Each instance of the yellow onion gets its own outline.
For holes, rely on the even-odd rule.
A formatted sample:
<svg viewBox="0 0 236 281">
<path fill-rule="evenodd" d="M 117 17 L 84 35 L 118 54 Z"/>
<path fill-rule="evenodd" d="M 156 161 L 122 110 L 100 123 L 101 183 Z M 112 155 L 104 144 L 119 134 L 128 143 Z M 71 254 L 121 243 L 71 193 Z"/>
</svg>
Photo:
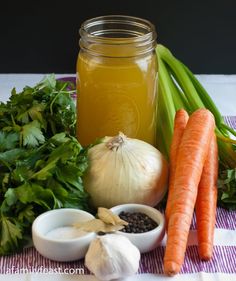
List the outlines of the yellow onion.
<svg viewBox="0 0 236 281">
<path fill-rule="evenodd" d="M 91 195 L 91 202 L 94 207 L 104 207 L 109 208 L 119 204 L 134 203 L 144 204 L 154 206 L 161 201 L 164 196 L 167 189 L 168 171 L 168 166 L 167 162 L 161 153 L 153 146 L 143 141 L 126 137 L 123 133 L 119 133 L 119 135 L 114 137 L 105 137 L 102 142 L 90 148 L 88 152 L 89 166 L 84 178 L 84 184 L 86 191 Z"/>
</svg>

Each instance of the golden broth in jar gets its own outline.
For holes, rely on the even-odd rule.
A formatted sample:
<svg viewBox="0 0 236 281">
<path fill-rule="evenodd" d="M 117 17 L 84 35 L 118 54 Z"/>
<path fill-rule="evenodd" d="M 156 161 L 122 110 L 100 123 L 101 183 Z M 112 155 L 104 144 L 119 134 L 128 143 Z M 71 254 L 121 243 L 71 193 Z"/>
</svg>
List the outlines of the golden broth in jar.
<svg viewBox="0 0 236 281">
<path fill-rule="evenodd" d="M 104 136 L 115 136 L 120 130 L 129 137 L 141 139 L 151 144 L 155 145 L 156 133 L 156 80 L 157 66 L 156 57 L 154 52 L 155 42 L 155 36 L 152 25 L 147 21 L 131 17 L 129 29 L 125 29 L 124 22 L 127 17 L 121 16 L 112 16 L 109 20 L 108 17 L 103 17 L 103 22 L 109 21 L 109 26 L 111 29 L 111 21 L 115 21 L 112 31 L 106 33 L 106 24 L 102 24 L 103 32 L 107 37 L 98 35 L 99 25 L 93 30 L 92 39 L 90 38 L 91 34 L 86 30 L 85 26 L 89 25 L 96 26 L 96 23 L 102 21 L 96 19 L 90 20 L 82 26 L 80 47 L 81 45 L 81 49 L 78 56 L 77 65 L 78 110 L 77 135 L 78 139 L 82 145 L 87 145 Z M 137 22 L 144 25 L 138 29 Z M 139 30 L 134 34 L 131 28 Z M 126 34 L 127 30 L 131 30 L 129 34 Z M 117 28 L 117 33 L 115 33 L 115 25 Z M 123 36 L 121 38 L 121 29 Z M 91 22 L 96 22 L 92 25 Z M 148 38 L 141 38 L 145 36 Z"/>
</svg>

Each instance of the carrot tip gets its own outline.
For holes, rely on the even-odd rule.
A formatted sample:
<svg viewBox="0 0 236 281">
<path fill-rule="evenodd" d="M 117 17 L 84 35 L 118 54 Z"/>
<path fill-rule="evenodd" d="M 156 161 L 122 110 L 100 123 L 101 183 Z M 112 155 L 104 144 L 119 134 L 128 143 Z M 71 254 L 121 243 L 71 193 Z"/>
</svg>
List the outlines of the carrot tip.
<svg viewBox="0 0 236 281">
<path fill-rule="evenodd" d="M 165 274 L 170 275 L 168 276 L 173 276 L 179 273 L 180 271 L 180 265 L 172 261 L 168 261 L 164 263 L 164 270 Z"/>
<path fill-rule="evenodd" d="M 199 248 L 199 255 L 201 259 L 202 260 L 203 260 L 207 261 L 211 259 L 213 250 L 212 248 L 213 247 L 205 243 L 202 244 L 204 245 L 200 245 Z"/>
</svg>

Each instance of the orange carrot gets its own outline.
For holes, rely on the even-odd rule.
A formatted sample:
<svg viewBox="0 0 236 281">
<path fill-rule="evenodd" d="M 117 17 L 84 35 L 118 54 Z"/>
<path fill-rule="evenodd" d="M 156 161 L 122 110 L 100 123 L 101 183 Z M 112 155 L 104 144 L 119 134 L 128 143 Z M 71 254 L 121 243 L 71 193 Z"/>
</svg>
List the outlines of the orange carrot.
<svg viewBox="0 0 236 281">
<path fill-rule="evenodd" d="M 203 170 L 201 178 L 198 189 L 198 193 L 197 198 L 195 209 L 196 209 L 197 229 L 198 241 L 198 248 L 199 254 L 201 259 L 205 260 L 209 260 L 212 256 L 213 250 L 213 244 L 214 232 L 216 216 L 217 192 L 218 165 L 218 150 L 216 138 L 215 133 L 212 138 L 208 152 L 208 155 L 204 164 Z"/>
<path fill-rule="evenodd" d="M 188 235 L 197 196 L 197 191 L 201 176 L 204 164 L 208 151 L 211 139 L 214 132 L 215 124 L 214 118 L 211 112 L 206 109 L 197 109 L 190 117 L 184 132 L 178 152 L 176 169 L 175 174 L 175 179 L 171 204 L 171 210 L 168 227 L 168 232 L 166 248 L 164 259 L 164 270 L 166 274 L 171 275 L 177 274 L 180 270 L 183 263 L 187 244 Z"/>
<path fill-rule="evenodd" d="M 165 213 L 166 221 L 166 227 L 168 230 L 168 223 L 170 215 L 170 203 L 172 199 L 174 182 L 174 177 L 176 166 L 176 162 L 178 149 L 187 123 L 189 118 L 188 113 L 183 109 L 181 109 L 176 112 L 174 123 L 174 129 L 173 136 L 170 149 L 170 175 L 169 179 L 168 196 Z"/>
</svg>

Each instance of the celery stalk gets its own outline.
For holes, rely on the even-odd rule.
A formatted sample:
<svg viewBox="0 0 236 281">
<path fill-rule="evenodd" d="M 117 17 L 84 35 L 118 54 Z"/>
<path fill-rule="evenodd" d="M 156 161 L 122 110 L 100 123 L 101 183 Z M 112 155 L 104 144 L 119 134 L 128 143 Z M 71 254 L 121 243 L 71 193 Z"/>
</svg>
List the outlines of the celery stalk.
<svg viewBox="0 0 236 281">
<path fill-rule="evenodd" d="M 176 58 L 172 55 L 168 49 L 162 45 L 158 45 L 157 47 L 157 51 L 162 60 L 166 63 L 167 63 L 171 70 L 173 75 L 174 75 L 175 79 L 185 94 L 186 97 L 193 112 L 194 111 L 201 107 L 205 107 L 190 79 L 188 75 Z"/>
<path fill-rule="evenodd" d="M 173 101 L 175 106 L 175 109 L 178 110 L 182 108 L 187 108 L 189 111 L 190 109 L 190 107 L 187 99 L 185 95 L 176 82 L 172 74 L 171 75 L 171 71 L 169 67 L 169 66 L 164 63 L 164 64 L 166 68 L 169 73 L 169 81 L 171 89 Z"/>
<path fill-rule="evenodd" d="M 173 132 L 173 127 L 175 111 L 182 105 L 190 114 L 197 109 L 204 107 L 209 109 L 214 115 L 216 122 L 216 134 L 218 138 L 219 150 L 219 155 L 221 163 L 224 167 L 231 168 L 236 168 L 236 152 L 232 143 L 235 143 L 229 138 L 229 133 L 236 135 L 236 132 L 225 124 L 223 119 L 219 111 L 213 101 L 204 88 L 190 70 L 180 61 L 175 58 L 167 48 L 162 45 L 158 45 L 156 49 L 159 65 L 159 81 L 162 90 L 159 94 L 159 99 L 163 98 L 165 102 L 160 106 L 163 107 L 156 110 L 163 113 L 158 117 L 162 120 L 167 120 L 167 133 L 164 138 L 165 146 L 165 153 L 168 158 L 171 139 L 171 132 Z M 163 136 L 164 129 L 162 126 L 161 133 Z M 161 132 L 158 128 L 157 133 Z"/>
<path fill-rule="evenodd" d="M 159 57 L 158 64 L 159 68 L 158 69 L 158 95 L 157 118 L 157 122 L 159 123 L 159 127 L 157 129 L 157 145 L 162 153 L 168 158 L 169 154 L 169 149 L 172 137 L 173 131 L 173 122 L 175 115 L 176 110 L 173 102 L 171 88 L 169 82 L 169 76 L 167 71 L 161 59 Z M 165 139 L 161 139 L 164 135 L 165 131 Z M 162 116 L 166 116 L 163 120 Z M 163 143 L 163 145 L 160 144 Z"/>
<path fill-rule="evenodd" d="M 217 125 L 220 125 L 223 121 L 223 119 L 218 109 L 213 101 L 205 89 L 200 83 L 197 79 L 189 69 L 188 67 L 181 63 L 186 72 L 191 80 L 193 84 L 196 89 L 199 96 L 203 102 L 205 107 L 211 111 L 214 115 L 215 119 Z"/>
<path fill-rule="evenodd" d="M 236 137 L 236 131 L 235 131 L 230 127 L 224 123 L 221 123 L 221 127 L 228 131 L 229 132 Z"/>
<path fill-rule="evenodd" d="M 168 160 L 170 142 L 172 138 L 172 128 L 171 123 L 169 126 L 168 123 L 168 119 L 162 117 L 164 116 L 168 116 L 167 111 L 168 107 L 166 107 L 163 97 L 164 95 L 162 94 L 163 90 L 164 92 L 163 85 L 159 80 L 158 85 L 158 93 L 157 112 L 157 133 L 156 144 L 158 148 L 162 153 Z M 167 137 L 168 134 L 168 139 Z"/>
</svg>

